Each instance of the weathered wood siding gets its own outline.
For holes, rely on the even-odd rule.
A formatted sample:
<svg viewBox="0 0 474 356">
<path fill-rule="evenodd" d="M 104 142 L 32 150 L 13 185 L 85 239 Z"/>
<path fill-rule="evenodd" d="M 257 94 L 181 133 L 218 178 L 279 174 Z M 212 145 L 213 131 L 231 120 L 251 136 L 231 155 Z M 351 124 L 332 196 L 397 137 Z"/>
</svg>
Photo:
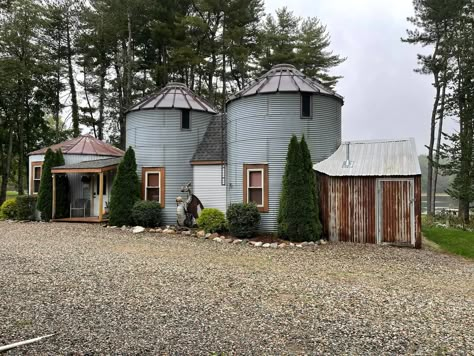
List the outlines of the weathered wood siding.
<svg viewBox="0 0 474 356">
<path fill-rule="evenodd" d="M 410 214 L 408 193 L 409 185 L 395 181 L 383 181 L 384 185 L 381 210 L 382 214 L 378 213 L 377 204 L 377 179 L 383 177 L 332 177 L 322 174 L 318 174 L 320 185 L 320 197 L 321 217 L 324 235 L 331 241 L 338 241 L 362 243 L 377 243 L 377 235 L 378 219 L 380 215 L 386 217 L 381 220 L 381 234 L 386 237 L 384 242 L 401 243 L 412 243 L 406 236 L 411 236 Z M 415 247 L 421 247 L 421 176 L 410 177 L 414 182 L 414 213 Z"/>
</svg>

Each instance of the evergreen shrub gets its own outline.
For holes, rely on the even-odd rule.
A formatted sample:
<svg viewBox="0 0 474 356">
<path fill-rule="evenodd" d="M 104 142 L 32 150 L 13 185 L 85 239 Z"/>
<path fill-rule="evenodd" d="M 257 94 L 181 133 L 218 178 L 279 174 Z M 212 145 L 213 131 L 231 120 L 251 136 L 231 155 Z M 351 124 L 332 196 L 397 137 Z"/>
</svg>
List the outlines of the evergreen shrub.
<svg viewBox="0 0 474 356">
<path fill-rule="evenodd" d="M 15 219 L 17 210 L 17 204 L 16 199 L 8 199 L 1 205 L 0 210 L 0 218 L 5 219 Z"/>
<path fill-rule="evenodd" d="M 132 212 L 133 207 L 140 197 L 140 187 L 138 177 L 136 171 L 137 167 L 136 163 L 134 150 L 130 147 L 129 147 L 118 167 L 117 174 L 114 180 L 111 191 L 109 224 L 115 226 L 130 225 L 133 223 Z"/>
<path fill-rule="evenodd" d="M 201 213 L 197 220 L 198 227 L 210 233 L 219 232 L 223 232 L 226 228 L 226 221 L 225 214 L 221 211 L 217 209 L 213 208 L 205 208 Z"/>
<path fill-rule="evenodd" d="M 16 198 L 17 207 L 16 208 L 16 213 L 15 218 L 18 220 L 35 220 L 35 211 L 37 200 L 37 196 L 25 195 L 21 195 Z"/>
<path fill-rule="evenodd" d="M 228 226 L 230 232 L 233 236 L 241 238 L 251 238 L 258 230 L 259 225 L 261 218 L 260 213 L 255 203 L 236 203 L 230 205 L 226 213 Z"/>
<path fill-rule="evenodd" d="M 159 202 L 155 201 L 150 201 L 138 200 L 134 205 L 132 211 L 132 217 L 134 224 L 145 227 L 155 227 L 160 225 L 161 221 L 161 206 Z"/>
</svg>

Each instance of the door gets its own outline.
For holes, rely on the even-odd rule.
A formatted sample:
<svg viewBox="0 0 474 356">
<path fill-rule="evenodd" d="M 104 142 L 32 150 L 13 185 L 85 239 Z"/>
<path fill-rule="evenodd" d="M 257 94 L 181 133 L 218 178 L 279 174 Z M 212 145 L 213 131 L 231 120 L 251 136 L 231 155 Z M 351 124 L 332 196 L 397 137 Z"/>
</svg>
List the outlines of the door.
<svg viewBox="0 0 474 356">
<path fill-rule="evenodd" d="M 414 179 L 377 179 L 377 185 L 377 243 L 383 243 L 409 245 L 415 245 L 415 228 L 414 205 Z"/>
<path fill-rule="evenodd" d="M 92 185 L 92 189 L 94 189 L 93 194 L 93 214 L 90 214 L 94 216 L 99 216 L 99 184 L 100 186 L 99 174 L 94 174 L 93 177 Z M 105 172 L 104 174 L 103 181 L 103 204 L 102 208 L 103 212 L 108 200 L 107 191 L 108 193 L 108 176 Z"/>
</svg>

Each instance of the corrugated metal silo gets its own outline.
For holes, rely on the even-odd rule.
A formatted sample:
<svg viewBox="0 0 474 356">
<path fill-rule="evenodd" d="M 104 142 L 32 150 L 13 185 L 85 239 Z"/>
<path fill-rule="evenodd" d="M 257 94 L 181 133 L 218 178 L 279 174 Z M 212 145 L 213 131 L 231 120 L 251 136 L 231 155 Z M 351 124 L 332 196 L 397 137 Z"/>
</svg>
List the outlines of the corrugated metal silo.
<svg viewBox="0 0 474 356">
<path fill-rule="evenodd" d="M 213 115 L 217 112 L 211 105 L 191 91 L 183 83 L 170 83 L 158 92 L 131 108 L 127 114 L 126 145 L 131 147 L 135 150 L 138 174 L 142 181 L 142 198 L 146 198 L 146 189 L 145 185 L 148 180 L 147 175 L 155 169 L 162 174 L 160 182 L 147 184 L 148 188 L 159 183 L 159 188 L 149 188 L 150 193 L 154 189 L 160 189 L 159 195 L 163 208 L 163 222 L 167 224 L 176 224 L 176 208 L 175 199 L 178 195 L 185 194 L 180 192 L 180 187 L 184 184 L 192 181 L 193 177 L 192 167 L 190 162 L 196 149 L 202 138 Z"/>
<path fill-rule="evenodd" d="M 248 201 L 251 194 L 263 194 L 261 231 L 276 231 L 281 186 L 288 145 L 292 135 L 305 136 L 314 162 L 318 162 L 327 158 L 339 147 L 341 140 L 341 108 L 343 104 L 343 98 L 324 86 L 319 81 L 307 77 L 290 64 L 275 65 L 271 70 L 244 89 L 231 97 L 227 103 L 228 184 L 228 196 L 230 203 Z M 251 188 L 252 183 L 257 188 Z"/>
</svg>

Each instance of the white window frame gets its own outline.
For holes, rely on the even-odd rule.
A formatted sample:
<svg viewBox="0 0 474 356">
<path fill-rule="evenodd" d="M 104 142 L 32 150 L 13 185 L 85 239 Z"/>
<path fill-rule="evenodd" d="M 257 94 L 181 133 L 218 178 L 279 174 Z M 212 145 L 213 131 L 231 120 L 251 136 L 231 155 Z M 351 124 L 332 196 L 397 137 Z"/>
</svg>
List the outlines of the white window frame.
<svg viewBox="0 0 474 356">
<path fill-rule="evenodd" d="M 300 118 L 303 119 L 313 119 L 313 95 L 310 93 L 305 92 L 301 92 L 300 97 Z M 304 95 L 308 95 L 310 98 L 310 115 L 308 116 L 303 116 L 303 97 Z"/>
<path fill-rule="evenodd" d="M 247 200 L 246 204 L 250 202 L 250 189 L 253 189 L 250 185 L 250 173 L 253 172 L 261 172 L 261 187 L 255 187 L 253 188 L 260 189 L 261 189 L 262 193 L 262 203 L 261 205 L 257 205 L 257 207 L 262 208 L 266 207 L 265 206 L 265 186 L 264 169 L 262 168 L 251 168 L 247 169 Z"/>
<path fill-rule="evenodd" d="M 159 170 L 155 171 L 146 171 L 145 174 L 145 183 L 144 196 L 144 200 L 148 200 L 147 197 L 147 190 L 150 188 L 154 189 L 158 188 L 159 190 L 159 199 L 158 201 L 161 205 L 161 197 L 162 193 L 161 189 L 161 171 L 157 171 Z M 148 186 L 148 175 L 151 174 L 158 174 L 158 186 Z"/>
<path fill-rule="evenodd" d="M 32 179 L 33 182 L 32 187 L 32 194 L 38 194 L 39 192 L 39 185 L 38 187 L 38 191 L 35 191 L 35 181 L 37 181 L 41 182 L 42 170 L 42 165 L 35 165 L 33 166 Z M 35 171 L 38 167 L 40 170 L 40 178 L 35 178 Z"/>
<path fill-rule="evenodd" d="M 191 129 L 191 123 L 192 113 L 190 109 L 181 109 L 180 112 L 181 113 L 180 118 L 181 116 L 180 125 L 180 129 L 186 131 L 192 130 Z M 189 113 L 189 128 L 183 128 L 183 114 L 185 110 Z"/>
</svg>

